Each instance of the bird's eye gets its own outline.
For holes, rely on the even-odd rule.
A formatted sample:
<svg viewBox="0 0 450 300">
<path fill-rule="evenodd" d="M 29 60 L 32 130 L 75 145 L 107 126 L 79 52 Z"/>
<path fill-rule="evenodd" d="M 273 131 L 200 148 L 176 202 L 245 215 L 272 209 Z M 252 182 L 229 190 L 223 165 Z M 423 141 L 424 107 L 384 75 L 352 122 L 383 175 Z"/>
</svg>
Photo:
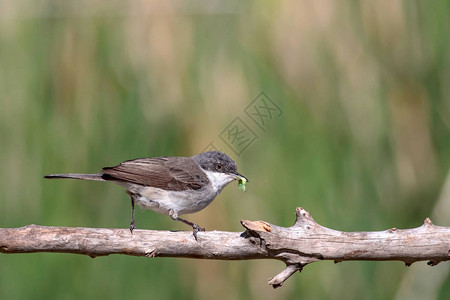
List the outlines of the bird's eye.
<svg viewBox="0 0 450 300">
<path fill-rule="evenodd" d="M 223 167 L 222 164 L 218 163 L 216 166 L 216 169 L 219 171 L 221 171 Z"/>
</svg>

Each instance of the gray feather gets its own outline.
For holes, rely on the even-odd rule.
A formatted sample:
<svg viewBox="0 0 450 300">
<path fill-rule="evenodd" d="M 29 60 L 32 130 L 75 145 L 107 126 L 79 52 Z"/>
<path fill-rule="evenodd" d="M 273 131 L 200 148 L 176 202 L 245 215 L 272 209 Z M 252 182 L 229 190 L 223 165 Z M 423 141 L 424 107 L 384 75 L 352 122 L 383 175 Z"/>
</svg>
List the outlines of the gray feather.
<svg viewBox="0 0 450 300">
<path fill-rule="evenodd" d="M 51 179 L 78 179 L 85 180 L 100 181 L 104 181 L 106 180 L 102 178 L 102 174 L 79 174 L 69 173 L 67 174 L 51 174 L 44 176 L 44 178 Z"/>
</svg>

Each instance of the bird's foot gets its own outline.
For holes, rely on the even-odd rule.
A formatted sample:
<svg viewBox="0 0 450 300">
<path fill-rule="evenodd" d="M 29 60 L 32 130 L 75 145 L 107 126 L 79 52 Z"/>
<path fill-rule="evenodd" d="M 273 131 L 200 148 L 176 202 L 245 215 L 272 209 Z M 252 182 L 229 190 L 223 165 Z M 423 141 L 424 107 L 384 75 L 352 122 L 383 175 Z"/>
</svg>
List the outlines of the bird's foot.
<svg viewBox="0 0 450 300">
<path fill-rule="evenodd" d="M 136 229 L 135 223 L 134 220 L 130 223 L 130 227 L 129 227 L 131 234 L 133 234 L 133 230 Z"/>
<path fill-rule="evenodd" d="M 205 228 L 201 228 L 198 224 L 194 224 L 192 225 L 193 229 L 193 235 L 196 241 L 198 241 L 197 237 L 197 233 L 200 232 L 204 232 L 205 230 Z"/>
</svg>

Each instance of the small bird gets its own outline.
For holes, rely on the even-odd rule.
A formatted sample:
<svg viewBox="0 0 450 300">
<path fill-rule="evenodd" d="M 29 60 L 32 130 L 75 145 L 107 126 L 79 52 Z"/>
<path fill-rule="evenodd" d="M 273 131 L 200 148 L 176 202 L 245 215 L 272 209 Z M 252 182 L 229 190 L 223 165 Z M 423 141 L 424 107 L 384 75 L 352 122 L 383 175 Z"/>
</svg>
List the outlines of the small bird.
<svg viewBox="0 0 450 300">
<path fill-rule="evenodd" d="M 244 183 L 244 190 L 247 178 L 237 172 L 237 165 L 230 157 L 223 153 L 216 151 L 210 151 L 190 157 L 164 157 L 142 158 L 125 161 L 113 167 L 106 167 L 102 169 L 102 173 L 92 174 L 51 174 L 43 177 L 50 179 L 64 178 L 100 181 L 110 181 L 126 188 L 127 192 L 131 199 L 131 217 L 130 230 L 132 234 L 135 228 L 134 211 L 135 202 L 144 209 L 149 209 L 161 214 L 169 215 L 173 219 L 193 227 L 193 236 L 197 241 L 197 232 L 206 230 L 195 223 L 178 217 L 182 214 L 188 214 L 197 212 L 209 205 L 227 184 L 234 180 L 238 180 L 240 184 Z"/>
</svg>

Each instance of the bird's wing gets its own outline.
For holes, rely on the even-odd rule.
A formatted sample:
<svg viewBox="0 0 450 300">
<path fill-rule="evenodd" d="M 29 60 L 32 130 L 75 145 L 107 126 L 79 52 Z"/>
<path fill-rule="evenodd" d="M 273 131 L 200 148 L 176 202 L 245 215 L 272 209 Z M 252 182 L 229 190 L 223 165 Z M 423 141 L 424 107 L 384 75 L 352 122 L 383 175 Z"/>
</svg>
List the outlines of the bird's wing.
<svg viewBox="0 0 450 300">
<path fill-rule="evenodd" d="M 116 166 L 103 168 L 103 178 L 106 180 L 119 180 L 142 185 L 174 191 L 182 191 L 188 189 L 199 189 L 210 182 L 208 178 L 195 161 L 190 158 L 184 157 L 157 157 L 153 158 L 145 158 L 126 161 Z"/>
</svg>

